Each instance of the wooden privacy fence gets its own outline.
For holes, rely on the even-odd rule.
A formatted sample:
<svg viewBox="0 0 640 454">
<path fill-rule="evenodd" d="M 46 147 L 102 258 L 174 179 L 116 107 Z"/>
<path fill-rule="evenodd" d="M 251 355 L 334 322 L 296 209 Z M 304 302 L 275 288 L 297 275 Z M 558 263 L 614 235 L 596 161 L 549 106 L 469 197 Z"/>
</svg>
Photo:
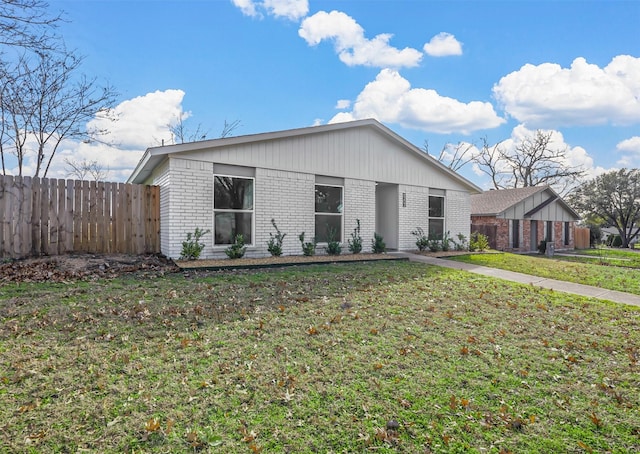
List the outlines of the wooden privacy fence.
<svg viewBox="0 0 640 454">
<path fill-rule="evenodd" d="M 160 226 L 159 216 L 160 194 L 158 186 L 136 185 L 119 183 L 6 176 L 0 176 L 0 255 L 4 258 L 18 258 L 41 255 L 57 255 L 76 252 L 101 253 L 121 253 L 136 254 L 160 252 L 159 230 Z"/>
<path fill-rule="evenodd" d="M 586 249 L 590 247 L 590 228 L 584 228 L 574 227 L 574 247 L 577 249 Z"/>
</svg>

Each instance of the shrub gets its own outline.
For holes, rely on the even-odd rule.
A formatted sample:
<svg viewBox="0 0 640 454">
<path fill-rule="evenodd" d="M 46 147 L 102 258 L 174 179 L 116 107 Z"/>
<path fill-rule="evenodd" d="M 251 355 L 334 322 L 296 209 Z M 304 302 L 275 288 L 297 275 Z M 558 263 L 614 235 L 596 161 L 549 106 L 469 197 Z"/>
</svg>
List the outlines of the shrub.
<svg viewBox="0 0 640 454">
<path fill-rule="evenodd" d="M 546 246 L 547 242 L 546 240 L 541 240 L 537 248 L 538 249 L 538 253 L 542 255 L 545 254 L 546 250 Z"/>
<path fill-rule="evenodd" d="M 454 244 L 454 247 L 456 251 L 463 251 L 468 249 L 467 239 L 465 235 L 461 233 L 458 233 L 457 236 L 459 243 L 454 240 L 452 240 Z"/>
<path fill-rule="evenodd" d="M 374 237 L 372 240 L 372 246 L 371 248 L 373 253 L 382 253 L 386 252 L 386 245 L 384 241 L 383 240 L 383 236 L 378 234 L 379 233 L 374 233 Z"/>
<path fill-rule="evenodd" d="M 356 219 L 357 226 L 356 226 L 351 234 L 351 238 L 348 242 L 348 248 L 351 253 L 356 254 L 362 252 L 362 238 L 360 234 L 360 223 L 359 219 Z"/>
<path fill-rule="evenodd" d="M 419 251 L 423 251 L 427 249 L 429 244 L 429 240 L 428 240 L 427 236 L 421 227 L 418 227 L 413 231 L 410 233 L 416 237 L 416 243 L 415 243 L 419 250 Z"/>
<path fill-rule="evenodd" d="M 437 252 L 441 250 L 441 242 L 437 235 L 429 235 L 428 242 L 428 247 L 431 252 Z"/>
<path fill-rule="evenodd" d="M 453 240 L 449 237 L 450 232 L 448 231 L 444 233 L 441 243 L 441 246 L 443 251 L 449 251 L 450 249 L 450 244 Z"/>
<path fill-rule="evenodd" d="M 268 246 L 268 250 L 272 256 L 277 257 L 281 256 L 283 251 L 282 249 L 283 243 L 286 233 L 281 233 L 276 224 L 274 219 L 272 219 L 271 222 L 276 231 L 275 235 L 270 232 L 270 240 L 267 242 Z"/>
<path fill-rule="evenodd" d="M 305 232 L 303 232 L 299 235 L 299 239 L 302 247 L 303 255 L 306 256 L 311 256 L 315 255 L 316 248 L 316 244 L 317 244 L 315 239 L 311 242 L 304 242 Z"/>
<path fill-rule="evenodd" d="M 620 235 L 621 234 L 616 234 L 609 237 L 612 237 L 611 246 L 612 247 L 618 247 L 618 248 L 622 246 L 622 239 Z"/>
<path fill-rule="evenodd" d="M 469 243 L 469 247 L 470 251 L 484 251 L 489 249 L 489 242 L 487 236 L 478 232 L 473 232 L 470 237 Z"/>
<path fill-rule="evenodd" d="M 326 251 L 328 255 L 340 255 L 341 251 L 341 246 L 340 242 L 336 240 L 336 230 L 332 228 L 328 228 L 328 238 L 327 244 Z"/>
<path fill-rule="evenodd" d="M 201 253 L 205 246 L 205 244 L 200 242 L 201 237 L 205 235 L 210 232 L 210 229 L 202 230 L 196 227 L 194 233 L 188 232 L 185 240 L 182 244 L 182 250 L 180 258 L 182 260 L 194 260 L 198 259 Z"/>
<path fill-rule="evenodd" d="M 243 235 L 241 234 L 236 234 L 234 243 L 225 250 L 225 254 L 231 259 L 238 259 L 243 257 L 246 251 L 246 248 Z"/>
</svg>

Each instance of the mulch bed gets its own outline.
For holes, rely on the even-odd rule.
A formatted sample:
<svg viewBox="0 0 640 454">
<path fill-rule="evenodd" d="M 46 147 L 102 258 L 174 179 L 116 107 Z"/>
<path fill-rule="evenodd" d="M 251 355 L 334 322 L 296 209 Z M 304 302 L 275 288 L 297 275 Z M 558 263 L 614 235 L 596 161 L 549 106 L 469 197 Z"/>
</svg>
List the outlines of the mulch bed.
<svg viewBox="0 0 640 454">
<path fill-rule="evenodd" d="M 184 270 L 199 270 L 248 269 L 292 266 L 328 263 L 372 261 L 385 260 L 407 260 L 397 256 L 386 254 L 378 254 L 366 253 L 364 254 L 350 254 L 333 256 L 329 255 L 268 257 L 258 258 L 224 259 L 208 260 L 176 261 L 176 265 Z"/>
</svg>

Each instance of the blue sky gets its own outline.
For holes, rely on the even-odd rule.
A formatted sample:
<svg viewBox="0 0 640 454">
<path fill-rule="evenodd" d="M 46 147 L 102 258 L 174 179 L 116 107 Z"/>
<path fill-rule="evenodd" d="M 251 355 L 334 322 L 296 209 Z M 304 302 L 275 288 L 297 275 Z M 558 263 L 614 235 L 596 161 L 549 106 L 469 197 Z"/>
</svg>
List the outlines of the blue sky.
<svg viewBox="0 0 640 454">
<path fill-rule="evenodd" d="M 614 167 L 640 167 L 640 1 L 541 1 L 263 0 L 164 1 L 160 0 L 50 0 L 52 11 L 64 10 L 67 21 L 58 29 L 69 47 L 86 56 L 82 71 L 114 86 L 119 93 L 118 122 L 110 126 L 112 146 L 67 142 L 51 175 L 64 176 L 63 157 L 70 156 L 97 160 L 110 168 L 110 179 L 126 180 L 145 148 L 172 141 L 167 125 L 184 115 L 186 127 L 194 130 L 200 123 L 212 139 L 218 136 L 226 120 L 242 122 L 233 135 L 251 134 L 368 117 L 376 118 L 420 148 L 428 141 L 430 153 L 438 154 L 445 144 L 463 141 L 479 145 L 484 137 L 491 144 L 503 141 L 507 147 L 537 128 L 553 131 L 556 146 L 568 149 L 570 163 L 584 165 L 592 175 Z M 488 187 L 485 179 L 469 166 L 460 172 L 479 186 Z"/>
</svg>

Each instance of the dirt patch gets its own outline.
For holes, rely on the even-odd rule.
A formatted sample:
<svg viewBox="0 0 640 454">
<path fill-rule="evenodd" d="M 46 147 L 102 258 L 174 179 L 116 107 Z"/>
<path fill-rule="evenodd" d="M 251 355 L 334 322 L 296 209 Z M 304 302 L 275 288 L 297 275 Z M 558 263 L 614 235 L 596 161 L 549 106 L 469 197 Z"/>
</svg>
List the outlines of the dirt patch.
<svg viewBox="0 0 640 454">
<path fill-rule="evenodd" d="M 88 254 L 72 254 L 67 255 L 33 258 L 11 261 L 0 265 L 0 284 L 11 282 L 62 282 L 76 280 L 108 279 L 132 273 L 150 277 L 180 271 L 173 261 L 161 255 L 137 255 L 115 254 L 102 255 Z"/>
</svg>

